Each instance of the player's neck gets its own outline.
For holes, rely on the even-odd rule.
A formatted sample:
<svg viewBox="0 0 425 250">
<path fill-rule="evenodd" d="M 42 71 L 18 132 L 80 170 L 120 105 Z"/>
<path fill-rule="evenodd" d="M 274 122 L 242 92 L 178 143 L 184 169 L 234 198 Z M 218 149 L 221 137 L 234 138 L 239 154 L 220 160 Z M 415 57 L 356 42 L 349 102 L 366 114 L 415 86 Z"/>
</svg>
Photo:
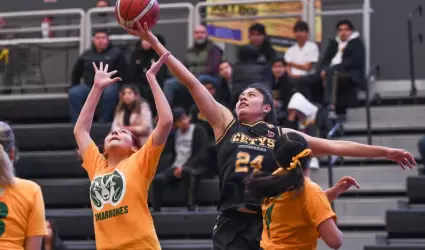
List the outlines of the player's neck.
<svg viewBox="0 0 425 250">
<path fill-rule="evenodd" d="M 310 178 L 310 169 L 308 168 L 304 170 L 303 169 L 303 173 L 304 177 Z"/>
<path fill-rule="evenodd" d="M 240 117 L 239 120 L 242 124 L 252 125 L 258 122 L 263 121 L 263 117 L 256 117 L 250 118 L 248 119 L 244 117 L 244 118 L 241 119 Z"/>
<path fill-rule="evenodd" d="M 112 155 L 108 155 L 108 167 L 115 167 L 122 161 L 128 157 L 128 155 L 124 154 L 116 154 Z"/>
</svg>

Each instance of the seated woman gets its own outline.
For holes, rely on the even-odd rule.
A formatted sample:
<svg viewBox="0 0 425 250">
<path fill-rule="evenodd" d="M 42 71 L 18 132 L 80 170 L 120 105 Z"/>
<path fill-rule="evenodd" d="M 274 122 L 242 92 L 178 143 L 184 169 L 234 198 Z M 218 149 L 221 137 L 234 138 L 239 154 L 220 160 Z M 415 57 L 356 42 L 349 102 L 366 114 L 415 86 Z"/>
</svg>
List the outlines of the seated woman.
<svg viewBox="0 0 425 250">
<path fill-rule="evenodd" d="M 279 137 L 276 143 L 275 149 L 276 160 L 279 167 L 275 172 L 271 174 L 261 171 L 256 171 L 253 176 L 246 181 L 248 191 L 255 197 L 264 199 L 262 208 L 263 212 L 263 231 L 261 241 L 261 249 L 266 250 L 272 249 L 277 250 L 281 249 L 290 250 L 315 250 L 317 246 L 317 238 L 320 236 L 330 248 L 337 249 L 341 248 L 343 235 L 336 225 L 336 214 L 333 212 L 325 192 L 315 183 L 310 180 L 308 164 L 311 157 L 311 151 L 307 142 L 301 135 L 294 132 L 290 132 Z M 352 184 L 359 186 L 352 178 L 346 176 L 345 180 L 347 189 Z"/>
<path fill-rule="evenodd" d="M 141 96 L 137 86 L 133 85 L 124 85 L 120 92 L 120 99 L 117 107 L 115 113 L 114 119 L 112 125 L 112 130 L 118 127 L 125 127 L 131 131 L 135 135 L 140 139 L 140 144 L 144 145 L 152 131 L 153 127 L 152 122 L 152 113 L 151 109 L 148 104 Z"/>
</svg>

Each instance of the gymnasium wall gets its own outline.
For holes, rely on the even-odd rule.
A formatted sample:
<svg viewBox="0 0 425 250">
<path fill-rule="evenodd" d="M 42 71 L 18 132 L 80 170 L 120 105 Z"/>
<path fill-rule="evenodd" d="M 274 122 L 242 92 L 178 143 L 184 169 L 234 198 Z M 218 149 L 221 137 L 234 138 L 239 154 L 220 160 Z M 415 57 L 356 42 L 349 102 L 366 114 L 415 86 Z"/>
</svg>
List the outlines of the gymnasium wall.
<svg viewBox="0 0 425 250">
<path fill-rule="evenodd" d="M 371 38 L 371 52 L 372 64 L 379 64 L 381 67 L 381 78 L 386 79 L 407 79 L 409 76 L 407 45 L 407 32 L 406 25 L 407 13 L 416 6 L 423 2 L 423 0 L 408 0 L 404 1 L 396 0 L 371 0 L 374 11 L 372 15 Z M 27 10 L 48 9 L 77 8 L 82 8 L 86 9 L 95 6 L 95 0 L 59 0 L 55 3 L 46 3 L 42 0 L 29 1 L 27 0 L 9 0 L 7 5 L 2 6 L 2 12 L 22 10 L 23 5 Z M 187 43 L 185 33 L 185 24 L 168 24 L 159 26 L 154 30 L 163 34 L 168 42 L 168 47 L 180 58 L 184 55 L 184 51 Z M 62 69 L 55 72 L 47 72 L 47 81 L 65 81 L 69 72 L 66 72 L 64 61 L 62 56 L 53 56 L 43 63 L 44 67 L 49 68 L 49 65 L 61 65 Z M 323 0 L 324 9 L 340 9 L 361 7 L 361 1 L 357 0 L 347 0 L 343 3 L 339 0 Z M 418 78 L 425 78 L 425 45 L 416 45 L 415 50 L 416 70 Z M 326 39 L 334 35 L 336 22 L 341 19 L 347 17 L 341 16 L 323 17 L 323 25 L 324 43 L 322 47 L 326 45 Z M 353 21 L 358 30 L 362 32 L 362 21 L 361 16 L 349 16 L 349 19 Z M 418 24 L 425 22 L 425 17 L 417 19 L 414 26 L 414 31 L 422 31 L 425 35 L 425 27 Z M 162 3 L 176 2 L 172 0 L 158 0 Z M 76 57 L 72 55 L 69 57 L 70 63 Z M 187 1 L 195 3 L 198 1 L 192 0 Z"/>
</svg>

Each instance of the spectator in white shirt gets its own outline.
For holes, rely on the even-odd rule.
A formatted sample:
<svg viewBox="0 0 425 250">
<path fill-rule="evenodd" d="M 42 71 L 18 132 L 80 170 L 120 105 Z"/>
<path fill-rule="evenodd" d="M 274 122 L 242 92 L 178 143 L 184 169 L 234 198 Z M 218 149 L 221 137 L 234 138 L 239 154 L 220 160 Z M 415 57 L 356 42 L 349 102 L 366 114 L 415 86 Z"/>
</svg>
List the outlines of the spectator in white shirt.
<svg viewBox="0 0 425 250">
<path fill-rule="evenodd" d="M 310 93 L 308 85 L 310 84 L 310 78 L 305 77 L 314 72 L 314 66 L 318 63 L 319 59 L 319 49 L 316 43 L 308 40 L 308 36 L 309 28 L 307 23 L 303 21 L 298 21 L 294 26 L 293 30 L 297 43 L 290 47 L 285 54 L 285 60 L 288 66 L 288 74 L 291 80 L 297 82 L 298 87 L 298 91 L 307 97 L 309 97 Z"/>
</svg>

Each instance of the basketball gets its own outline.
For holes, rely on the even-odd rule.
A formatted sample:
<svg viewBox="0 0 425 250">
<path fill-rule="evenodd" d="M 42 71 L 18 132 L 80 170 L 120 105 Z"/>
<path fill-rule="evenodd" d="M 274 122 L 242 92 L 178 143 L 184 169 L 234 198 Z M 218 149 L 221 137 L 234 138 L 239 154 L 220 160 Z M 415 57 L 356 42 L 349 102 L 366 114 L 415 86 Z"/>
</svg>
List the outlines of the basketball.
<svg viewBox="0 0 425 250">
<path fill-rule="evenodd" d="M 159 17 L 159 5 L 157 0 L 117 0 L 115 10 L 118 23 L 123 27 L 131 29 L 137 29 L 136 23 L 138 22 L 144 27 L 145 21 L 150 29 L 156 24 Z"/>
</svg>

